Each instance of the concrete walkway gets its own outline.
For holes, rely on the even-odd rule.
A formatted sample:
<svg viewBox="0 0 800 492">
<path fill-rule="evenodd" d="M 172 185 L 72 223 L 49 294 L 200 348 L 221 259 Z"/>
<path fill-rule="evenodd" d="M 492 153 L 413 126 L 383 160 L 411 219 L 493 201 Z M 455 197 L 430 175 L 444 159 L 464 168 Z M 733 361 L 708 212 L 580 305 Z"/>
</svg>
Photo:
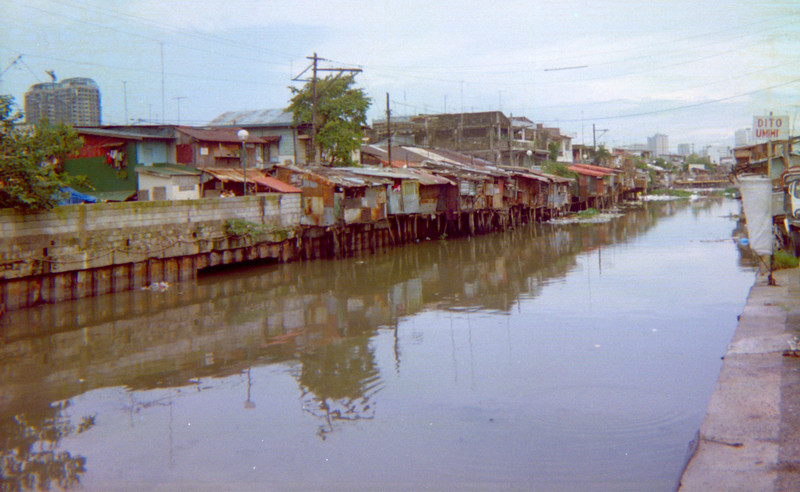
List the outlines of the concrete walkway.
<svg viewBox="0 0 800 492">
<path fill-rule="evenodd" d="M 775 286 L 769 286 L 766 276 L 759 275 L 750 292 L 736 331 L 729 346 L 704 419 L 697 438 L 696 449 L 683 474 L 679 490 L 688 492 L 717 490 L 732 491 L 800 491 L 800 358 L 787 356 L 789 345 L 787 341 L 800 334 L 800 273 L 797 269 L 774 271 Z"/>
</svg>

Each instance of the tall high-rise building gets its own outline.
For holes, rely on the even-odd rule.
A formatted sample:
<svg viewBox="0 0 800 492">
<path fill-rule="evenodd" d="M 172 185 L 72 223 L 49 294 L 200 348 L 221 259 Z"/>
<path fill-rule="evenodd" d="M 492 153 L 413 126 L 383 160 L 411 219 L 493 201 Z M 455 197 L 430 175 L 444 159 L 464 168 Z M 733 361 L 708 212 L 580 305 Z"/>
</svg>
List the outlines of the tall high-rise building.
<svg viewBox="0 0 800 492">
<path fill-rule="evenodd" d="M 735 147 L 742 147 L 754 144 L 753 136 L 751 127 L 742 129 L 736 130 L 735 135 Z"/>
<path fill-rule="evenodd" d="M 686 143 L 681 143 L 683 144 L 678 144 L 677 149 L 677 151 L 678 155 L 685 156 L 689 156 L 692 152 L 692 144 Z"/>
<path fill-rule="evenodd" d="M 25 110 L 26 122 L 30 124 L 35 123 L 44 118 L 53 123 L 63 123 L 74 126 L 100 126 L 101 118 L 100 91 L 98 85 L 90 78 L 71 78 L 58 82 L 42 83 L 33 85 L 25 95 Z"/>
<path fill-rule="evenodd" d="M 667 135 L 657 134 L 652 137 L 648 137 L 648 149 L 654 157 L 669 155 L 668 139 Z"/>
</svg>

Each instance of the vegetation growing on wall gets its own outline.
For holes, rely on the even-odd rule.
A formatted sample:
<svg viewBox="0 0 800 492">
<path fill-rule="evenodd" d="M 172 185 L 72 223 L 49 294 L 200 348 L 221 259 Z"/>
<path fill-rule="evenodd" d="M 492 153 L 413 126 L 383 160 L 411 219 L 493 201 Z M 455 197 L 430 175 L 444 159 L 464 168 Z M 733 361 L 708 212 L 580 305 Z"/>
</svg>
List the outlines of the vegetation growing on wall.
<svg viewBox="0 0 800 492">
<path fill-rule="evenodd" d="M 543 164 L 542 169 L 545 173 L 567 178 L 576 178 L 579 176 L 576 172 L 569 170 L 567 164 L 560 162 L 548 161 Z"/>
</svg>

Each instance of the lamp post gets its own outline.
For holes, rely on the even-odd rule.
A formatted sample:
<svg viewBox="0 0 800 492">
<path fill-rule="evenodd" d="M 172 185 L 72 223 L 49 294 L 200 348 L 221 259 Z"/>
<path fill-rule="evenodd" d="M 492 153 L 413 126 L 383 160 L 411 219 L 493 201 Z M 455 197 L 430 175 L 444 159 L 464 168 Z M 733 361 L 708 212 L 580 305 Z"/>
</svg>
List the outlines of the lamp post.
<svg viewBox="0 0 800 492">
<path fill-rule="evenodd" d="M 533 167 L 531 160 L 531 158 L 533 153 L 530 149 L 526 151 L 526 152 L 528 163 L 528 167 L 531 168 Z"/>
<path fill-rule="evenodd" d="M 241 154 L 240 158 L 242 167 L 243 177 L 243 196 L 247 196 L 247 188 L 246 165 L 246 150 L 245 143 L 249 136 L 249 132 L 244 129 L 240 129 L 237 133 L 237 138 L 241 141 L 242 145 Z"/>
</svg>

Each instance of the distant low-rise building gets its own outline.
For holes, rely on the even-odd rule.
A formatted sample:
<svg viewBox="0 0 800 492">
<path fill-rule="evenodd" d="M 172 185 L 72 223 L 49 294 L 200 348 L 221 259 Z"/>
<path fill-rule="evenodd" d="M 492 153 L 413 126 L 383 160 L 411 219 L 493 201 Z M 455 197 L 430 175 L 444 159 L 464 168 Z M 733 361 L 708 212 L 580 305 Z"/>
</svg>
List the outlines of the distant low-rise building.
<svg viewBox="0 0 800 492">
<path fill-rule="evenodd" d="M 751 145 L 755 143 L 752 132 L 752 128 L 745 128 L 743 129 L 736 130 L 735 135 L 735 147 L 742 147 Z"/>
<path fill-rule="evenodd" d="M 247 129 L 252 138 L 263 137 L 277 138 L 277 142 L 270 145 L 269 155 L 264 157 L 264 162 L 271 164 L 283 164 L 287 162 L 305 166 L 310 160 L 310 140 L 311 126 L 306 124 L 294 125 L 292 114 L 281 109 L 266 109 L 262 110 L 232 111 L 226 112 L 213 119 L 209 124 L 209 128 L 226 128 Z"/>
<path fill-rule="evenodd" d="M 242 164 L 241 156 L 242 152 L 242 143 L 237 134 L 238 128 L 225 128 L 205 129 L 185 127 L 177 127 L 175 131 L 177 140 L 176 151 L 176 160 L 179 164 L 183 164 L 202 169 L 207 167 L 222 168 L 240 168 Z M 245 167 L 263 169 L 276 162 L 271 156 L 277 154 L 280 140 L 279 136 L 258 136 L 248 132 L 248 136 L 244 143 L 246 160 Z"/>
<path fill-rule="evenodd" d="M 652 137 L 648 137 L 648 148 L 653 156 L 656 157 L 664 156 L 669 154 L 669 149 L 668 136 L 663 134 L 656 134 Z"/>
</svg>

